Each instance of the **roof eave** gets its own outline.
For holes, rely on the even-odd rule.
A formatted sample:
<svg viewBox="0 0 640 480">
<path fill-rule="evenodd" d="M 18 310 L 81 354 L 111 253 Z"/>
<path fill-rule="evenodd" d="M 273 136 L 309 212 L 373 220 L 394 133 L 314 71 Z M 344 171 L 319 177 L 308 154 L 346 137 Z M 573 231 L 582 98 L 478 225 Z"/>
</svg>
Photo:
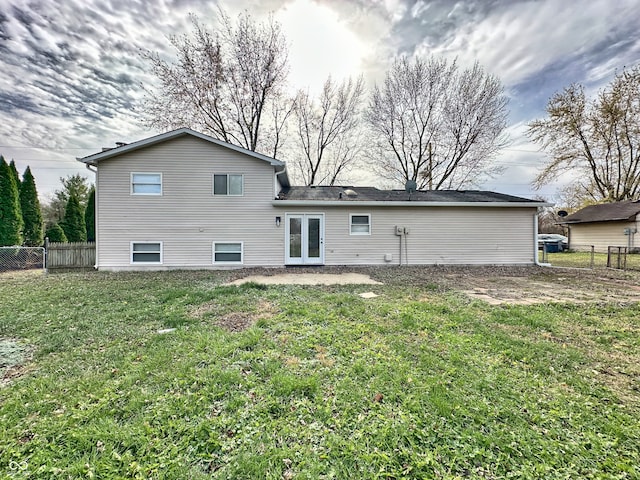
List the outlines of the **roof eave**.
<svg viewBox="0 0 640 480">
<path fill-rule="evenodd" d="M 533 208 L 550 206 L 553 205 L 545 202 L 445 202 L 423 201 L 384 201 L 332 200 L 292 200 L 280 199 L 271 201 L 273 206 L 300 206 L 304 207 L 323 206 L 331 206 L 372 207 L 376 206 L 391 207 L 488 207 Z"/>
<path fill-rule="evenodd" d="M 240 153 L 246 154 L 258 159 L 268 162 L 273 166 L 284 166 L 284 162 L 275 159 L 259 153 L 248 150 L 238 146 L 227 143 L 193 130 L 186 128 L 183 128 L 160 134 L 125 145 L 120 147 L 116 147 L 84 157 L 76 158 L 77 161 L 90 165 L 95 166 L 101 161 L 126 153 L 132 152 L 139 149 L 148 147 L 168 140 L 186 135 L 190 135 Z"/>
<path fill-rule="evenodd" d="M 632 222 L 637 215 L 633 215 L 629 217 L 613 218 L 604 219 L 578 220 L 560 221 L 556 224 L 572 224 L 593 223 L 616 222 Z"/>
</svg>

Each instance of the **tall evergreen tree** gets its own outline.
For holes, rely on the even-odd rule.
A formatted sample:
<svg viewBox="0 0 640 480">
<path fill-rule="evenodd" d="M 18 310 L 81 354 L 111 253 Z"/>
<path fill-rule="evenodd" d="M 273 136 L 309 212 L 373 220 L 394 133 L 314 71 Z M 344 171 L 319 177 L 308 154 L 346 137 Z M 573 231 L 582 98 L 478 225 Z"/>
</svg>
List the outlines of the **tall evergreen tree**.
<svg viewBox="0 0 640 480">
<path fill-rule="evenodd" d="M 14 176 L 16 183 L 19 189 L 20 183 L 20 177 L 14 160 L 11 160 L 9 164 L 9 166 Z"/>
<path fill-rule="evenodd" d="M 56 223 L 51 225 L 46 229 L 45 236 L 50 242 L 57 243 L 66 243 L 67 239 L 65 234 L 60 225 Z"/>
<path fill-rule="evenodd" d="M 29 167 L 27 167 L 24 173 L 19 193 L 22 216 L 24 224 L 23 229 L 24 244 L 27 246 L 41 246 L 43 242 L 43 220 L 40 203 L 38 197 L 35 181 Z"/>
<path fill-rule="evenodd" d="M 92 187 L 89 193 L 87 204 L 85 211 L 85 225 L 86 229 L 87 241 L 91 242 L 95 242 L 95 187 Z"/>
<path fill-rule="evenodd" d="M 79 202 L 83 209 L 85 208 L 90 188 L 90 185 L 87 179 L 79 174 L 75 174 L 60 178 L 62 189 L 55 191 L 50 201 L 43 205 L 43 216 L 47 225 L 61 222 L 64 216 L 66 205 L 70 196 L 74 195 L 78 198 Z"/>
<path fill-rule="evenodd" d="M 6 162 L 3 156 L 0 155 L 0 246 L 22 245 L 22 238 L 21 234 L 23 225 L 22 217 L 20 209 L 18 186 L 16 183 L 14 174 L 10 166 Z"/>
<path fill-rule="evenodd" d="M 69 242 L 85 242 L 87 238 L 84 217 L 84 213 L 77 196 L 71 195 L 66 205 L 64 217 L 60 225 L 64 232 Z"/>
</svg>

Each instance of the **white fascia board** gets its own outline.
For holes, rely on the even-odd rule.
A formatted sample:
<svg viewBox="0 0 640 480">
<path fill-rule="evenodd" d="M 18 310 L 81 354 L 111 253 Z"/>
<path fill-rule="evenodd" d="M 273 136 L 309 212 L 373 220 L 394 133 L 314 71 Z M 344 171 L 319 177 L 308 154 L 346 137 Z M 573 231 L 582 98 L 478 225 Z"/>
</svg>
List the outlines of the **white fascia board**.
<svg viewBox="0 0 640 480">
<path fill-rule="evenodd" d="M 288 206 L 297 207 L 328 206 L 332 207 L 336 206 L 348 208 L 351 207 L 450 207 L 491 207 L 534 208 L 552 206 L 553 204 L 542 202 L 446 202 L 390 201 L 346 201 L 294 200 L 274 200 L 271 205 L 284 207 Z"/>
<path fill-rule="evenodd" d="M 134 142 L 120 147 L 115 147 L 108 150 L 84 157 L 77 157 L 76 160 L 89 165 L 96 165 L 100 161 L 142 148 L 146 147 L 185 135 L 190 135 L 243 154 L 268 162 L 274 166 L 284 166 L 284 162 L 275 159 L 259 153 L 251 151 L 235 145 L 230 144 L 193 130 L 186 128 L 181 128 Z"/>
</svg>

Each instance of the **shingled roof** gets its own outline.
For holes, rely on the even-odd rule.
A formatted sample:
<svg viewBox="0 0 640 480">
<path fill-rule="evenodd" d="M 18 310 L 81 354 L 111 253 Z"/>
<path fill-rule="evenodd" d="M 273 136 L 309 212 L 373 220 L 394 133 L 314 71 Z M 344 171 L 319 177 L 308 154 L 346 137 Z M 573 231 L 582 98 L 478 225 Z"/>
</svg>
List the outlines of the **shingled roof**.
<svg viewBox="0 0 640 480">
<path fill-rule="evenodd" d="M 636 200 L 594 205 L 588 206 L 564 218 L 558 223 L 565 224 L 572 224 L 598 222 L 617 221 L 632 221 L 640 212 L 640 201 Z"/>
<path fill-rule="evenodd" d="M 404 190 L 381 190 L 374 187 L 334 186 L 292 186 L 281 191 L 277 200 L 288 201 L 331 202 L 344 202 L 363 203 L 382 202 L 386 203 L 397 202 L 433 203 L 439 204 L 444 203 L 506 203 L 529 204 L 533 207 L 545 203 L 524 198 L 489 191 L 467 190 L 440 190 L 416 191 L 409 193 Z"/>
</svg>

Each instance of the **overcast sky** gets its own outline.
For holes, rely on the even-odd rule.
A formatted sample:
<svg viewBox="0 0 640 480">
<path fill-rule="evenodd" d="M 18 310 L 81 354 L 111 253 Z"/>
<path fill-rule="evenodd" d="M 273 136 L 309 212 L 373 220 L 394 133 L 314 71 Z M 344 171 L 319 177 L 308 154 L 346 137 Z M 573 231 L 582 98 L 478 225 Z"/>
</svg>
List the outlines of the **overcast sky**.
<svg viewBox="0 0 640 480">
<path fill-rule="evenodd" d="M 640 10 L 637 0 L 469 0 L 465 1 L 351 0 L 240 0 L 220 2 L 232 16 L 245 9 L 260 20 L 273 11 L 290 41 L 291 87 L 316 89 L 330 73 L 335 80 L 362 73 L 369 85 L 380 79 L 395 54 L 445 56 L 467 66 L 478 60 L 487 72 L 500 77 L 510 99 L 509 133 L 513 143 L 498 158 L 507 168 L 502 176 L 483 185 L 487 189 L 529 197 L 540 193 L 553 200 L 559 184 L 548 186 L 538 193 L 529 186 L 545 157 L 522 136 L 528 121 L 542 116 L 549 96 L 574 82 L 582 83 L 592 94 L 611 81 L 615 72 L 640 62 Z M 8 160 L 14 159 L 21 174 L 30 164 L 42 197 L 59 188 L 59 177 L 79 172 L 91 176 L 76 159 L 121 141 L 132 142 L 157 133 L 144 126 L 138 110 L 144 86 L 154 82 L 138 52 L 142 49 L 173 54 L 166 36 L 190 31 L 189 13 L 195 13 L 206 24 L 215 25 L 216 1 L 207 0 L 0 0 L 0 152 Z"/>
</svg>

